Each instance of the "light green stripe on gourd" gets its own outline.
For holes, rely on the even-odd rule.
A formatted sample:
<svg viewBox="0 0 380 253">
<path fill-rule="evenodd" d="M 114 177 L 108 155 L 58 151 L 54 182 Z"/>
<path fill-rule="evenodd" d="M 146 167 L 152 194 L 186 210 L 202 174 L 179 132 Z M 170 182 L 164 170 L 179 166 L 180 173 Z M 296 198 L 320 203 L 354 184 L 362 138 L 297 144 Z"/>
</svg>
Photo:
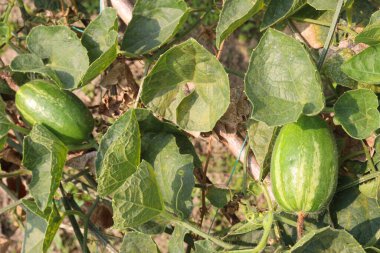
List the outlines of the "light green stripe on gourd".
<svg viewBox="0 0 380 253">
<path fill-rule="evenodd" d="M 337 182 L 338 164 L 338 158 L 336 146 L 334 138 L 327 125 L 322 119 L 316 116 L 313 117 L 301 116 L 297 122 L 285 125 L 281 130 L 275 144 L 272 156 L 271 169 L 271 176 L 273 191 L 275 197 L 279 205 L 287 212 L 302 212 L 307 213 L 320 211 L 329 203 L 335 190 Z"/>
</svg>

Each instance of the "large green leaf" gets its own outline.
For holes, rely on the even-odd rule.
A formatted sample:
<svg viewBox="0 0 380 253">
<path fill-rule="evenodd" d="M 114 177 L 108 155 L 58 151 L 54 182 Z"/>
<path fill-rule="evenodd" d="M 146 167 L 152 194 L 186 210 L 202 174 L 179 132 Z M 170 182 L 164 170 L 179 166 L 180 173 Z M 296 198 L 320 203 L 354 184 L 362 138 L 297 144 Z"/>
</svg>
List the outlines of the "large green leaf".
<svg viewBox="0 0 380 253">
<path fill-rule="evenodd" d="M 35 72 L 47 75 L 65 89 L 73 89 L 80 85 L 82 77 L 89 67 L 89 61 L 86 49 L 81 43 L 81 42 L 75 33 L 65 26 L 37 26 L 31 30 L 27 38 L 27 44 L 29 51 L 45 62 L 45 70 L 41 65 L 41 61 L 38 61 L 35 56 L 19 56 L 15 58 L 17 64 L 12 64 L 12 70 L 22 72 Z M 25 57 L 21 59 L 23 60 L 17 59 L 19 57 Z"/>
<path fill-rule="evenodd" d="M 307 0 L 307 3 L 313 7 L 318 10 L 335 10 L 337 6 L 338 2 L 338 0 Z"/>
<path fill-rule="evenodd" d="M 6 106 L 6 105 L 0 96 L 0 151 L 2 150 L 7 140 L 7 134 L 11 127 L 10 126 L 10 122 L 7 118 L 5 110 Z"/>
<path fill-rule="evenodd" d="M 358 89 L 356 90 L 348 91 L 343 94 L 336 102 L 334 106 L 335 115 L 335 119 L 339 122 L 347 133 L 352 137 L 358 139 L 364 139 L 368 137 L 376 130 L 380 127 L 380 116 L 379 112 L 377 108 L 379 104 L 376 94 L 372 91 L 367 89 Z"/>
<path fill-rule="evenodd" d="M 11 34 L 11 27 L 7 24 L 3 22 L 0 22 L 0 47 L 7 43 L 9 39 L 10 39 L 12 35 Z"/>
<path fill-rule="evenodd" d="M 45 234 L 43 245 L 43 252 L 47 252 L 52 243 L 59 228 L 64 218 L 64 216 L 61 216 L 55 208 L 52 208 L 51 212 L 48 218 L 47 219 L 47 224 L 48 224 L 46 229 Z"/>
<path fill-rule="evenodd" d="M 188 15 L 188 9 L 186 3 L 182 0 L 138 0 L 134 6 L 132 19 L 127 28 L 124 37 L 122 45 L 122 49 L 126 51 L 128 54 L 139 55 L 147 53 L 157 48 L 174 36 L 174 35 L 184 23 Z"/>
<path fill-rule="evenodd" d="M 290 252 L 295 253 L 302 253 L 306 252 L 310 253 L 331 252 L 358 253 L 366 253 L 362 247 L 350 234 L 343 230 L 339 230 L 333 229 L 329 227 L 326 227 L 321 229 L 310 232 L 302 238 L 291 248 Z"/>
<path fill-rule="evenodd" d="M 191 194 L 195 183 L 193 173 L 194 166 L 193 161 L 193 156 L 189 154 L 181 154 L 174 135 L 165 133 L 152 133 L 150 134 L 145 134 L 142 140 L 143 144 L 142 157 L 153 166 L 156 176 L 157 183 L 162 194 L 163 199 L 166 208 L 175 213 L 180 217 L 184 219 L 190 215 L 192 208 L 192 199 Z"/>
<path fill-rule="evenodd" d="M 140 225 L 152 219 L 161 213 L 164 209 L 164 205 L 163 201 L 153 168 L 150 164 L 143 160 L 135 173 L 125 181 L 125 182 L 117 191 L 112 199 L 114 227 L 124 231 L 128 228 Z"/>
<path fill-rule="evenodd" d="M 306 0 L 271 0 L 265 13 L 263 21 L 261 24 L 260 29 L 263 30 L 289 17 L 306 4 Z"/>
<path fill-rule="evenodd" d="M 257 120 L 264 122 L 269 126 L 277 126 L 296 121 L 302 113 L 306 115 L 316 115 L 324 108 L 324 99 L 321 84 L 321 80 L 317 70 L 311 58 L 308 53 L 300 43 L 294 39 L 278 31 L 269 28 L 260 41 L 257 47 L 252 53 L 249 67 L 245 79 L 245 91 L 249 99 L 253 105 L 253 112 L 252 117 Z"/>
<path fill-rule="evenodd" d="M 355 37 L 355 42 L 358 43 L 364 43 L 369 45 L 372 46 L 376 45 L 380 43 L 380 24 L 378 23 L 374 23 L 376 24 L 369 25 L 359 34 Z"/>
<path fill-rule="evenodd" d="M 118 43 L 117 39 L 118 35 L 118 27 L 116 10 L 112 8 L 105 8 L 98 17 L 87 26 L 83 34 L 82 39 L 82 44 L 86 47 L 91 65 L 82 79 L 82 85 L 84 85 L 100 74 L 116 59 L 117 55 L 117 47 Z"/>
<path fill-rule="evenodd" d="M 261 169 L 260 174 L 260 179 L 265 178 L 269 171 L 270 167 L 270 160 L 275 140 L 277 136 L 277 127 L 271 127 L 267 126 L 264 122 L 258 122 L 251 120 L 248 129 L 249 140 L 249 144 Z"/>
<path fill-rule="evenodd" d="M 176 226 L 172 234 L 168 244 L 168 251 L 171 253 L 183 253 L 185 252 L 184 239 L 185 236 L 189 231 L 181 226 Z"/>
<path fill-rule="evenodd" d="M 332 201 L 330 209 L 332 218 L 338 228 L 343 228 L 355 237 L 357 241 L 363 245 L 370 246 L 375 244 L 380 238 L 380 208 L 375 199 L 366 197 L 365 195 L 361 194 L 357 188 L 351 188 L 351 189 L 343 191 L 337 194 Z"/>
<path fill-rule="evenodd" d="M 51 204 L 52 199 L 61 181 L 64 166 L 68 150 L 64 144 L 52 133 L 42 125 L 36 124 L 31 131 L 24 139 L 23 148 L 23 157 L 22 164 L 27 168 L 32 171 L 32 179 L 29 185 L 30 193 L 35 198 L 36 203 L 41 210 L 45 210 L 47 206 Z"/>
<path fill-rule="evenodd" d="M 83 34 L 81 39 L 83 44 L 86 48 L 88 52 L 89 59 L 91 63 L 100 57 L 107 51 L 112 47 L 116 47 L 117 43 L 117 31 L 118 27 L 116 10 L 112 8 L 107 8 L 102 11 L 100 15 L 86 27 Z"/>
<path fill-rule="evenodd" d="M 157 246 L 153 240 L 152 240 L 151 236 L 137 232 L 129 232 L 125 235 L 124 236 L 123 241 L 121 246 L 120 253 L 148 253 L 146 252 L 152 253 L 159 252 Z"/>
<path fill-rule="evenodd" d="M 23 73 L 37 73 L 50 78 L 56 82 L 57 84 L 61 84 L 60 78 L 58 76 L 55 71 L 51 68 L 45 65 L 40 57 L 32 53 L 30 54 L 22 54 L 15 57 L 12 61 L 10 65 L 10 68 L 14 71 L 20 72 Z"/>
<path fill-rule="evenodd" d="M 139 126 L 135 115 L 135 111 L 132 108 L 125 113 L 110 127 L 105 135 L 101 139 L 96 159 L 96 169 L 98 184 L 98 192 L 101 196 L 105 196 L 114 193 L 125 181 L 128 178 L 135 172 L 140 162 L 140 139 Z"/>
<path fill-rule="evenodd" d="M 344 73 L 345 73 L 350 77 L 357 81 L 366 83 L 371 84 L 380 84 L 380 61 L 377 60 L 380 58 L 380 45 L 368 48 L 353 57 L 342 65 L 342 69 Z"/>
<path fill-rule="evenodd" d="M 182 128 L 186 130 L 207 132 L 212 130 L 216 123 L 226 111 L 228 107 L 230 98 L 229 79 L 223 67 L 218 60 L 197 42 L 193 39 L 189 39 L 181 44 L 173 47 L 164 53 L 159 59 L 151 71 L 144 80 L 141 98 L 145 105 L 154 112 L 165 118 L 174 122 Z"/>
<path fill-rule="evenodd" d="M 23 244 L 22 249 L 22 253 L 30 253 L 43 252 L 43 245 L 45 236 L 45 232 L 47 228 L 47 221 L 42 217 L 28 210 L 26 210 L 26 224 L 25 228 Z"/>
<path fill-rule="evenodd" d="M 26 227 L 24 235 L 23 247 L 22 252 L 27 253 L 43 252 L 47 252 L 63 220 L 63 219 L 56 210 L 55 208 L 47 208 L 44 213 L 39 209 L 35 202 L 30 200 L 22 200 L 23 206 L 26 213 Z"/>
<path fill-rule="evenodd" d="M 169 133 L 174 135 L 181 154 L 189 154 L 193 156 L 194 166 L 199 168 L 203 166 L 196 152 L 192 143 L 188 138 L 186 134 L 177 127 L 171 123 L 163 121 L 158 120 L 152 113 L 152 112 L 146 109 L 136 109 L 135 111 L 137 120 L 139 124 L 140 130 L 141 135 L 156 133 L 162 134 L 165 133 Z M 141 144 L 144 146 L 144 143 Z"/>
<path fill-rule="evenodd" d="M 219 21 L 216 30 L 216 45 L 219 49 L 221 43 L 233 32 L 250 18 L 258 12 L 264 7 L 264 0 L 226 0 L 223 5 L 223 8 L 220 14 Z"/>
<path fill-rule="evenodd" d="M 351 89 L 356 89 L 358 85 L 356 81 L 347 76 L 341 69 L 342 64 L 346 61 L 350 59 L 354 54 L 354 52 L 347 48 L 340 50 L 329 56 L 326 60 L 323 66 L 322 72 L 326 78 L 327 77 L 333 83 L 347 87 Z"/>
</svg>

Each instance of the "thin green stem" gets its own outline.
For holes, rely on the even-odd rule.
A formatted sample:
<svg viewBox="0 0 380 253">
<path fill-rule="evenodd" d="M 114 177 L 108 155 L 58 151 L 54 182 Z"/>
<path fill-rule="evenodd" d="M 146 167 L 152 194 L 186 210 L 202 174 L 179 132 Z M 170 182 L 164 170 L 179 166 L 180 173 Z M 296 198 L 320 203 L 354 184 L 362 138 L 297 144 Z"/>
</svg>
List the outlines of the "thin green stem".
<svg viewBox="0 0 380 253">
<path fill-rule="evenodd" d="M 377 170 L 370 154 L 368 148 L 362 139 L 361 141 L 363 148 L 363 149 L 365 153 L 368 164 L 369 167 L 372 172 L 376 172 Z"/>
<path fill-rule="evenodd" d="M 21 205 L 23 200 L 30 198 L 30 195 L 28 195 L 24 197 L 13 202 L 5 207 L 1 209 L 0 210 L 0 215 L 1 215 L 6 212 L 18 206 L 19 205 Z"/>
<path fill-rule="evenodd" d="M 198 227 L 187 222 L 179 219 L 173 215 L 167 212 L 162 212 L 162 216 L 172 221 L 178 225 L 189 230 L 190 231 L 208 240 L 225 249 L 233 249 L 235 246 L 231 244 L 225 242 L 220 239 L 210 235 L 204 232 L 198 228 Z"/>
<path fill-rule="evenodd" d="M 322 113 L 331 113 L 335 112 L 333 107 L 324 107 L 322 111 Z"/>
<path fill-rule="evenodd" d="M 145 78 L 148 73 L 151 63 L 151 61 L 147 59 L 143 62 L 145 63 L 144 66 L 144 72 L 143 77 Z M 135 109 L 138 108 L 139 101 L 141 96 L 142 90 L 142 83 L 139 88 L 139 89 L 136 99 L 134 106 Z"/>
<path fill-rule="evenodd" d="M 14 7 L 15 1 L 16 0 L 9 0 L 8 3 L 8 4 L 5 11 L 2 15 L 1 17 L 2 21 L 2 22 L 7 23 L 12 9 Z"/>
<path fill-rule="evenodd" d="M 225 67 L 225 71 L 230 74 L 234 75 L 242 79 L 246 78 L 245 77 L 245 74 L 239 71 L 233 70 L 229 68 Z"/>
<path fill-rule="evenodd" d="M 297 222 L 287 217 L 275 213 L 274 215 L 274 219 L 278 221 L 294 227 L 297 227 Z M 304 221 L 304 227 L 306 231 L 309 231 L 317 229 L 317 228 L 314 224 Z"/>
<path fill-rule="evenodd" d="M 323 26 L 328 27 L 330 27 L 331 24 L 327 22 L 324 21 L 307 18 L 297 17 L 292 17 L 291 19 L 295 21 L 307 23 Z M 353 36 L 356 36 L 357 34 L 356 32 L 345 26 L 337 24 L 337 27 L 338 29 L 350 34 Z"/>
<path fill-rule="evenodd" d="M 245 197 L 247 191 L 247 187 L 248 171 L 248 159 L 250 148 L 248 144 L 247 146 L 244 155 L 243 172 L 243 184 L 242 191 Z"/>
<path fill-rule="evenodd" d="M 97 149 L 98 145 L 91 141 L 90 141 L 87 143 L 76 145 L 67 145 L 67 146 L 70 152 L 71 151 L 87 150 L 89 149 Z"/>
<path fill-rule="evenodd" d="M 358 150 L 360 151 L 355 151 L 350 153 L 350 154 L 347 155 L 342 158 L 340 164 L 343 165 L 346 161 L 351 160 L 351 159 L 359 156 L 365 154 L 365 151 L 363 150 Z"/>
<path fill-rule="evenodd" d="M 85 248 L 87 245 L 88 230 L 89 226 L 90 219 L 92 215 L 92 214 L 96 207 L 99 202 L 99 196 L 97 196 L 96 199 L 85 216 L 84 223 L 83 241 L 83 247 Z M 86 251 L 85 253 L 87 253 Z"/>
<path fill-rule="evenodd" d="M 380 171 L 376 172 L 374 172 L 367 175 L 363 176 L 356 180 L 345 185 L 339 187 L 336 191 L 336 193 L 340 192 L 353 187 L 360 184 L 365 182 L 376 178 L 380 176 Z"/>
<path fill-rule="evenodd" d="M 335 11 L 334 15 L 329 31 L 328 35 L 325 41 L 321 56 L 320 57 L 318 62 L 317 65 L 318 70 L 321 70 L 322 67 L 326 58 L 328 51 L 329 48 L 332 41 L 335 30 L 337 25 L 341 10 L 343 6 L 344 0 L 339 0 Z"/>
<path fill-rule="evenodd" d="M 70 222 L 72 226 L 76 237 L 79 242 L 80 245 L 83 252 L 89 252 L 87 248 L 88 247 L 84 247 L 83 242 L 83 235 L 77 222 L 73 214 L 68 214 L 68 216 Z M 70 204 L 67 199 L 65 191 L 62 185 L 61 183 L 60 188 L 60 190 L 63 197 L 62 198 L 62 202 L 65 209 L 67 213 L 68 213 L 73 210 L 71 210 Z"/>
<path fill-rule="evenodd" d="M 23 175 L 30 175 L 32 174 L 31 171 L 30 171 L 26 169 L 20 169 L 18 170 L 6 173 L 4 172 L 0 172 L 0 179 L 3 178 L 15 177 Z"/>
<path fill-rule="evenodd" d="M 17 201 L 19 200 L 13 191 L 11 191 L 1 180 L 0 183 L 0 188 L 2 188 L 2 190 L 6 192 L 10 199 L 11 199 L 16 202 Z"/>
<path fill-rule="evenodd" d="M 30 131 L 30 130 L 27 129 L 19 126 L 15 124 L 11 123 L 9 125 L 11 129 L 24 135 L 28 135 Z"/>
</svg>

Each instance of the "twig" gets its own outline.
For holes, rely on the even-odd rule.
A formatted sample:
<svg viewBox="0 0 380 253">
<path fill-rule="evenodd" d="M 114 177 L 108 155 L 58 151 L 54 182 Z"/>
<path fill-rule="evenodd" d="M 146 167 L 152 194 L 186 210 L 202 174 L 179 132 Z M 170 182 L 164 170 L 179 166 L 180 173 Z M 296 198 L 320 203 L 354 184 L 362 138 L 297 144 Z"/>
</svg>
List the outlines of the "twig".
<svg viewBox="0 0 380 253">
<path fill-rule="evenodd" d="M 19 89 L 18 85 L 14 82 L 10 74 L 5 72 L 0 72 L 0 79 L 2 79 L 6 81 L 8 85 L 13 91 L 17 92 L 18 88 Z"/>
<path fill-rule="evenodd" d="M 345 190 L 353 187 L 360 184 L 370 180 L 374 179 L 378 177 L 380 177 L 380 171 L 376 172 L 374 172 L 367 175 L 363 176 L 356 180 L 345 185 L 339 187 L 336 191 L 336 193 L 338 193 Z"/>
<path fill-rule="evenodd" d="M 210 135 L 208 143 L 208 149 L 207 156 L 203 170 L 202 177 L 202 194 L 201 199 L 202 197 L 202 202 L 200 218 L 199 227 L 202 227 L 202 222 L 203 224 L 204 217 L 207 212 L 206 202 L 206 198 L 207 186 L 206 188 L 207 180 L 207 172 L 212 150 L 211 145 L 212 141 L 212 137 Z"/>
<path fill-rule="evenodd" d="M 343 6 L 344 0 L 339 0 L 334 15 L 329 31 L 327 38 L 326 38 L 322 52 L 317 64 L 318 71 L 319 69 L 320 71 L 322 67 L 326 58 L 328 51 L 329 48 L 332 41 L 333 36 L 337 25 L 341 10 Z"/>
<path fill-rule="evenodd" d="M 224 47 L 225 41 L 223 40 L 218 51 L 217 52 L 216 57 L 219 61 L 220 60 Z"/>
<path fill-rule="evenodd" d="M 145 63 L 144 70 L 144 75 L 143 73 L 144 79 L 148 73 L 151 63 L 151 61 L 147 59 L 146 59 L 144 63 Z M 134 108 L 138 108 L 138 106 L 140 98 L 142 91 L 142 83 L 139 88 L 139 90 L 135 101 Z"/>
<path fill-rule="evenodd" d="M 79 242 L 80 245 L 83 252 L 89 252 L 88 246 L 83 244 L 83 236 L 79 226 L 74 215 L 72 214 L 68 214 L 68 217 L 71 224 L 73 228 L 75 236 Z M 71 211 L 70 203 L 69 202 L 62 184 L 59 186 L 62 196 L 62 202 L 64 207 L 67 212 Z"/>
<path fill-rule="evenodd" d="M 96 199 L 90 208 L 85 217 L 84 228 L 83 237 L 83 246 L 84 248 L 87 244 L 88 230 L 90 218 L 91 218 L 92 214 L 96 207 L 99 202 L 99 196 L 97 196 Z"/>
<path fill-rule="evenodd" d="M 297 224 L 297 240 L 300 240 L 301 239 L 303 235 L 304 223 L 305 214 L 301 211 L 298 213 Z"/>
<path fill-rule="evenodd" d="M 377 170 L 371 156 L 367 147 L 363 140 L 361 140 L 361 143 L 363 147 L 366 157 L 367 161 L 368 161 L 368 165 L 370 169 L 372 172 L 376 172 Z"/>
<path fill-rule="evenodd" d="M 115 249 L 113 247 L 109 242 L 105 236 L 95 227 L 91 221 L 89 221 L 88 224 L 89 229 L 92 234 L 105 245 L 106 249 L 111 253 L 117 253 L 119 252 Z M 73 198 L 68 198 L 68 202 L 69 201 L 72 208 L 80 212 L 83 212 Z"/>
<path fill-rule="evenodd" d="M 2 178 L 15 177 L 23 175 L 31 175 L 31 171 L 26 169 L 20 169 L 18 170 L 6 173 L 2 172 L 0 172 L 0 179 Z"/>
</svg>

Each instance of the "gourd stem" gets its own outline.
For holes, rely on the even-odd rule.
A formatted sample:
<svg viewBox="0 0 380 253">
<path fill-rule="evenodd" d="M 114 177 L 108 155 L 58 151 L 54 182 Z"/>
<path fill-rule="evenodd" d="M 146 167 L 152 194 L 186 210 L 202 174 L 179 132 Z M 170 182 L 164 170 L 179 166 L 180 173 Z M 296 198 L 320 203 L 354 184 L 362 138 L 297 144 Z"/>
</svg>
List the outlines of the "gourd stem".
<svg viewBox="0 0 380 253">
<path fill-rule="evenodd" d="M 30 131 L 30 130 L 27 129 L 19 126 L 15 124 L 11 123 L 10 124 L 11 129 L 24 135 L 28 135 Z"/>
<path fill-rule="evenodd" d="M 300 240 L 302 238 L 303 234 L 304 222 L 305 215 L 302 211 L 298 213 L 297 226 L 297 240 Z"/>
</svg>

